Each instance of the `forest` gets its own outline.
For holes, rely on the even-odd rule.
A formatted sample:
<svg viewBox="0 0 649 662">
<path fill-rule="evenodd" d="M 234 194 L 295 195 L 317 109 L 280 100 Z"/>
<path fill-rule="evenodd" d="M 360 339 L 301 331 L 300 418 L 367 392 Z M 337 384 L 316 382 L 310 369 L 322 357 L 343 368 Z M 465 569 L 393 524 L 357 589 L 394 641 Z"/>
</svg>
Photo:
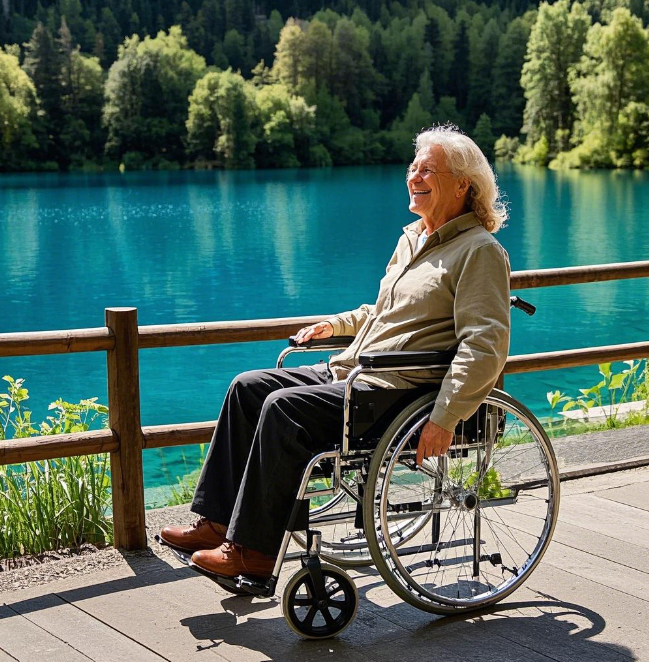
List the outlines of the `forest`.
<svg viewBox="0 0 649 662">
<path fill-rule="evenodd" d="M 290 167 L 408 162 L 415 133 L 435 123 L 452 122 L 474 138 L 489 157 L 560 168 L 649 167 L 649 0 L 558 0 L 552 3 L 527 0 L 333 0 L 258 0 L 0 0 L 0 171 Z"/>
</svg>

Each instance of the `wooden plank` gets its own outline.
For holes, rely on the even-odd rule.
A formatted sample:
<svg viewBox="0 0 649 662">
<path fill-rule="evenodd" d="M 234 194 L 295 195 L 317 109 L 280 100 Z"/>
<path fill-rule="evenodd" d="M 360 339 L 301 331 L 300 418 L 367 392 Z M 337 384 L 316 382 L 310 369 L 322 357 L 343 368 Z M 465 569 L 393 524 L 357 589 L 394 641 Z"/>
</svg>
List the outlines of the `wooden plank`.
<svg viewBox="0 0 649 662">
<path fill-rule="evenodd" d="M 108 583 L 120 589 L 95 591 L 92 586 L 81 592 L 71 590 L 58 593 L 80 607 L 88 614 L 167 659 L 189 662 L 198 662 L 215 659 L 211 655 L 218 653 L 218 647 L 229 631 L 243 625 L 249 612 L 253 620 L 245 630 L 249 632 L 256 624 L 256 612 L 273 611 L 274 618 L 281 618 L 279 605 L 274 601 L 265 601 L 254 604 L 248 599 L 233 596 L 220 589 L 212 582 L 186 567 L 174 568 L 167 566 L 159 569 L 160 561 L 155 559 L 147 564 L 138 564 L 138 574 Z M 151 563 L 156 564 L 154 570 L 146 569 Z M 116 576 L 113 571 L 100 576 Z"/>
<path fill-rule="evenodd" d="M 332 315 L 318 315 L 290 318 L 281 318 L 217 322 L 209 322 L 167 325 L 152 325 L 139 327 L 140 348 L 187 346 L 285 339 L 297 332 L 300 328 L 320 321 Z"/>
<path fill-rule="evenodd" d="M 561 485 L 561 492 L 562 498 L 570 496 L 594 492 L 601 493 L 607 490 L 628 485 L 637 485 L 645 482 L 649 482 L 649 468 L 644 467 L 639 469 L 618 473 L 598 475 L 574 481 L 570 481 Z"/>
<path fill-rule="evenodd" d="M 593 602 L 592 595 L 602 596 L 602 588 L 587 580 L 574 576 L 551 566 L 544 565 L 536 571 L 532 579 L 524 586 L 497 606 L 491 613 L 487 613 L 476 618 L 476 623 L 483 636 L 485 644 L 494 636 L 501 637 L 544 656 L 549 660 L 565 662 L 627 662 L 631 659 L 646 659 L 633 656 L 641 649 L 647 650 L 646 636 L 641 647 L 633 645 L 633 636 L 639 633 L 632 627 L 627 627 L 623 620 L 614 618 L 619 614 L 610 615 L 607 602 L 601 601 Z M 627 596 L 618 596 L 634 606 L 639 602 Z M 536 591 L 529 587 L 532 583 L 537 587 Z"/>
<path fill-rule="evenodd" d="M 210 443 L 218 420 L 201 422 L 180 424 L 149 426 L 143 427 L 144 448 L 157 448 L 183 445 L 199 443 Z"/>
<path fill-rule="evenodd" d="M 634 544 L 645 549 L 649 549 L 649 513 L 605 499 L 593 494 L 587 494 L 577 497 L 569 497 L 562 500 L 560 508 L 560 520 L 580 526 L 626 542 Z"/>
<path fill-rule="evenodd" d="M 87 614 L 79 608 L 65 602 L 55 595 L 46 595 L 30 600 L 28 610 L 16 604 L 15 609 L 32 623 L 65 642 L 87 658 L 99 662 L 122 662 L 126 660 L 136 660 L 140 662 L 159 662 L 166 659 Z"/>
<path fill-rule="evenodd" d="M 568 570 L 542 562 L 524 587 L 541 595 L 550 607 L 554 605 L 557 612 L 556 623 L 564 628 L 546 643 L 556 643 L 557 650 L 569 645 L 572 638 L 578 639 L 586 651 L 592 651 L 591 660 L 599 662 L 601 652 L 597 643 L 614 648 L 631 660 L 649 660 L 649 639 L 646 625 L 649 618 L 649 606 L 647 602 L 624 593 L 606 588 L 599 583 Z M 546 642 L 540 640 L 537 645 L 537 651 Z M 517 628 L 512 628 L 512 637 L 516 636 Z M 492 618 L 486 614 L 484 621 Z M 517 599 L 518 592 L 511 597 Z"/>
<path fill-rule="evenodd" d="M 593 531 L 587 526 L 581 526 L 563 521 L 560 514 L 560 518 L 554 531 L 551 547 L 558 545 L 563 545 L 574 548 L 587 554 L 591 554 L 619 565 L 634 569 L 649 575 L 648 553 L 646 548 L 624 541 L 619 540 L 603 533 Z M 538 534 L 539 528 L 539 520 L 531 514 L 527 515 L 520 509 L 515 515 L 511 510 L 507 512 L 506 519 L 514 536 L 524 542 L 529 542 L 526 534 Z M 525 532 L 520 535 L 519 531 Z"/>
<path fill-rule="evenodd" d="M 0 641 L 4 650 L 11 656 L 20 662 L 34 662 L 38 661 L 57 662 L 88 662 L 90 658 L 76 650 L 70 645 L 31 622 L 8 607 L 3 605 L 0 609 Z"/>
<path fill-rule="evenodd" d="M 7 356 L 29 356 L 110 350 L 114 345 L 114 339 L 108 329 L 104 327 L 82 329 L 29 332 L 5 333 L 0 334 L 0 357 Z"/>
<path fill-rule="evenodd" d="M 111 454 L 111 469 L 115 547 L 131 550 L 146 548 L 146 539 L 142 455 L 143 441 L 141 428 L 138 349 L 137 308 L 114 308 L 106 310 L 106 323 L 115 336 L 115 348 L 107 353 L 108 400 L 110 428 L 119 441 L 119 449 Z"/>
<path fill-rule="evenodd" d="M 523 355 L 515 355 L 508 358 L 503 373 L 508 374 L 557 369 L 595 364 L 614 360 L 618 361 L 643 358 L 649 354 L 649 341 L 623 344 L 546 352 Z"/>
<path fill-rule="evenodd" d="M 0 441 L 0 465 L 43 460 L 116 451 L 119 447 L 119 443 L 110 430 L 97 430 L 80 433 L 43 436 L 26 439 Z"/>
<path fill-rule="evenodd" d="M 634 261 L 636 262 L 613 263 L 597 265 L 592 265 L 536 270 L 516 271 L 511 274 L 511 289 L 521 289 L 606 281 L 643 277 L 649 277 L 649 261 Z"/>
<path fill-rule="evenodd" d="M 614 488 L 598 493 L 599 498 L 610 500 L 636 508 L 645 511 L 649 511 L 649 481 L 635 485 L 631 485 Z"/>
</svg>

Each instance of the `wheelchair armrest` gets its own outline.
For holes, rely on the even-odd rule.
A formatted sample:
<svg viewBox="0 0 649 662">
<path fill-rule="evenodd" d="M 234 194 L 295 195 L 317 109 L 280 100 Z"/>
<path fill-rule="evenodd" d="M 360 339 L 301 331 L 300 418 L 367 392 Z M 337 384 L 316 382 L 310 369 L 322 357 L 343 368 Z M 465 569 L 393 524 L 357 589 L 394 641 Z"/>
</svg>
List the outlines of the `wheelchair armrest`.
<svg viewBox="0 0 649 662">
<path fill-rule="evenodd" d="M 391 367 L 404 370 L 414 366 L 449 366 L 455 356 L 456 349 L 445 351 L 399 351 L 362 353 L 359 357 L 359 362 L 361 366 L 378 368 Z"/>
<path fill-rule="evenodd" d="M 298 344 L 295 339 L 295 335 L 288 338 L 290 348 L 320 349 L 324 350 L 333 349 L 341 349 L 349 346 L 354 341 L 355 337 L 351 336 L 334 336 L 324 339 L 313 339 L 304 343 Z"/>
</svg>

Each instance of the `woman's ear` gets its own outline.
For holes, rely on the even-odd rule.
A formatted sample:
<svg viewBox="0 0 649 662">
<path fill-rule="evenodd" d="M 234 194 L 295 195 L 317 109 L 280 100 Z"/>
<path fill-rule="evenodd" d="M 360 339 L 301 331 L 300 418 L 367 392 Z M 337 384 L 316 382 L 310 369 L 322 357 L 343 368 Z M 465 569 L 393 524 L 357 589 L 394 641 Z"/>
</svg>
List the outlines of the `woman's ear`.
<svg viewBox="0 0 649 662">
<path fill-rule="evenodd" d="M 459 198 L 465 195 L 468 191 L 470 187 L 471 183 L 469 179 L 465 177 L 458 180 L 458 186 L 456 196 Z"/>
</svg>

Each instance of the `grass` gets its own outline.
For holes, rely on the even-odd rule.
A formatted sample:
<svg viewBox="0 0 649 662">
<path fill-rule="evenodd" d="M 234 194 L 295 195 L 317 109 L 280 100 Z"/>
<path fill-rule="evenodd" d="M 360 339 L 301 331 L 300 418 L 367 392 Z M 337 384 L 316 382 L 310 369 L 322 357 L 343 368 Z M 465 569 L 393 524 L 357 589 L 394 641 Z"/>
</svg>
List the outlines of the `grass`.
<svg viewBox="0 0 649 662">
<path fill-rule="evenodd" d="M 108 475 L 108 459 L 105 455 L 69 458 L 42 462 L 31 462 L 24 465 L 0 467 L 0 558 L 11 558 L 28 554 L 38 554 L 51 550 L 80 547 L 84 542 L 102 546 L 112 542 L 112 521 L 106 516 L 111 503 L 110 492 L 110 479 Z"/>
</svg>

